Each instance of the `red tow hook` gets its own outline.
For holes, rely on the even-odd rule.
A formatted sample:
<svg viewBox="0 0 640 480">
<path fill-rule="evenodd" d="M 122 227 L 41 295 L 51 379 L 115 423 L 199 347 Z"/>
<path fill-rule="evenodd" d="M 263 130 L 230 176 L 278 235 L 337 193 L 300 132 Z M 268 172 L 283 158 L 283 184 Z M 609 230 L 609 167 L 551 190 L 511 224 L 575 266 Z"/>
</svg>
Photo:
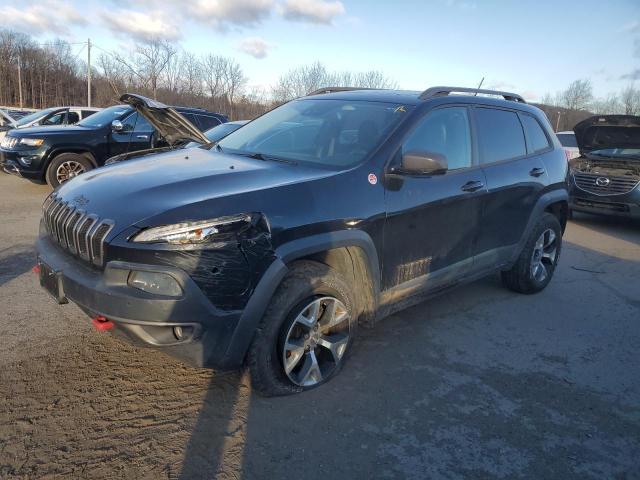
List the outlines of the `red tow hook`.
<svg viewBox="0 0 640 480">
<path fill-rule="evenodd" d="M 39 274 L 40 272 L 40 268 L 39 264 L 35 264 L 37 265 L 33 266 L 32 271 L 35 274 Z"/>
<path fill-rule="evenodd" d="M 92 322 L 95 329 L 99 331 L 104 331 L 109 330 L 115 327 L 115 324 L 106 318 L 106 317 L 99 315 L 92 319 Z"/>
</svg>

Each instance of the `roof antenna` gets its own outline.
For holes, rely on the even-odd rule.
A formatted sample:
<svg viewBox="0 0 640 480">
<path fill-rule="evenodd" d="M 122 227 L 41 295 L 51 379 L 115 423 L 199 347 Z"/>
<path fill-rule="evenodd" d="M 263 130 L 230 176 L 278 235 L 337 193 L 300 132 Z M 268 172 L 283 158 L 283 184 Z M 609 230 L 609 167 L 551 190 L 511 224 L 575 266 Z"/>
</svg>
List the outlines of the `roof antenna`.
<svg viewBox="0 0 640 480">
<path fill-rule="evenodd" d="M 484 81 L 485 77 L 482 77 L 482 78 L 477 88 L 478 91 L 482 85 Z M 474 96 L 477 96 L 477 93 L 479 92 L 475 92 Z"/>
</svg>

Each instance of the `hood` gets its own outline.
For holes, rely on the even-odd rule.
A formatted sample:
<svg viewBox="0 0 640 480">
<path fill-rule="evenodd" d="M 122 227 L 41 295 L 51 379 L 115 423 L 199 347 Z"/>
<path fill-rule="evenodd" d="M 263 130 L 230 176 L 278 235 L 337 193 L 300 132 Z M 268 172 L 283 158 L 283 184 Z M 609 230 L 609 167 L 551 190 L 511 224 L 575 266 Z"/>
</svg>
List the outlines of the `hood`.
<svg viewBox="0 0 640 480">
<path fill-rule="evenodd" d="M 0 127 L 4 130 L 6 130 L 10 128 L 15 128 L 16 126 L 16 121 L 6 112 L 2 110 L 0 110 Z"/>
<path fill-rule="evenodd" d="M 579 123 L 574 127 L 577 143 L 581 153 L 586 153 L 602 149 L 623 148 L 640 148 L 640 117 L 627 115 L 601 115 L 591 117 Z"/>
<path fill-rule="evenodd" d="M 43 136 L 48 137 L 54 135 L 77 134 L 81 132 L 86 132 L 90 130 L 94 130 L 94 128 L 83 127 L 78 125 L 63 125 L 61 126 L 45 126 L 23 127 L 10 130 L 9 135 L 16 138 L 29 137 L 41 137 Z"/>
<path fill-rule="evenodd" d="M 143 226 L 145 219 L 198 203 L 207 207 L 201 207 L 203 218 L 240 213 L 229 209 L 243 210 L 242 194 L 255 194 L 262 197 L 268 189 L 329 176 L 336 172 L 305 166 L 258 160 L 215 152 L 205 149 L 196 148 L 185 150 L 178 150 L 140 158 L 130 162 L 122 162 L 88 172 L 62 184 L 56 191 L 59 196 L 89 213 L 114 220 L 119 231 L 132 225 Z"/>
<path fill-rule="evenodd" d="M 209 141 L 200 130 L 191 123 L 173 108 L 151 99 L 139 95 L 126 93 L 120 97 L 120 101 L 133 107 L 140 114 L 147 119 L 166 141 L 169 145 L 173 145 L 187 141 L 192 141 L 202 144 L 207 144 Z"/>
</svg>

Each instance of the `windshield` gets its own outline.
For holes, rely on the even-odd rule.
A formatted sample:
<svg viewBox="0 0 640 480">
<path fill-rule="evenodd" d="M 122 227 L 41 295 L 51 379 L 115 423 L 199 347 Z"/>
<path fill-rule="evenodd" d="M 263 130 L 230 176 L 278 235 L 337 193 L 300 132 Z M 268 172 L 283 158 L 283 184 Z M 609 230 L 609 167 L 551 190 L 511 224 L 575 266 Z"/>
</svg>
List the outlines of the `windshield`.
<svg viewBox="0 0 640 480">
<path fill-rule="evenodd" d="M 604 157 L 625 159 L 626 158 L 640 158 L 640 148 L 607 148 L 589 152 L 590 155 L 600 156 Z"/>
<path fill-rule="evenodd" d="M 17 126 L 24 126 L 29 124 L 57 110 L 57 108 L 47 108 L 49 109 L 40 110 L 32 113 L 22 118 L 16 122 Z"/>
<path fill-rule="evenodd" d="M 361 162 L 401 120 L 412 107 L 403 105 L 377 102 L 317 99 L 303 99 L 289 102 L 262 116 L 222 139 L 218 144 L 225 152 L 250 155 L 259 154 L 264 157 L 271 156 L 298 162 L 319 164 L 331 167 L 348 167 Z"/>
<path fill-rule="evenodd" d="M 112 123 L 113 120 L 118 119 L 124 114 L 132 111 L 131 107 L 124 105 L 117 105 L 105 109 L 101 111 L 91 115 L 78 123 L 79 126 L 88 127 L 101 127 Z"/>
</svg>

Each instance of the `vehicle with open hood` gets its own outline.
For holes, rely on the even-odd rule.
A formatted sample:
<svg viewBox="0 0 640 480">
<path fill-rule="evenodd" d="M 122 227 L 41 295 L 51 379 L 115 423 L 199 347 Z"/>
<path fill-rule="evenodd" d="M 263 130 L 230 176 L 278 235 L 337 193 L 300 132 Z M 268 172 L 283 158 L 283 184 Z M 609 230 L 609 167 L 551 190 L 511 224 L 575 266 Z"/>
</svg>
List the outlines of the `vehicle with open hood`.
<svg viewBox="0 0 640 480">
<path fill-rule="evenodd" d="M 0 162 L 6 172 L 13 173 L 29 179 L 40 181 L 46 180 L 53 188 L 78 175 L 103 165 L 108 158 L 128 152 L 160 147 L 173 148 L 191 141 L 208 142 L 201 129 L 226 122 L 227 118 L 223 115 L 196 108 L 180 107 L 171 107 L 138 95 L 126 94 L 121 97 L 122 105 L 112 106 L 90 116 L 72 126 L 17 128 L 9 131 L 0 144 Z"/>
<path fill-rule="evenodd" d="M 0 109 L 0 142 L 6 134 L 6 132 L 16 126 L 16 121 L 9 113 L 2 109 Z"/>
<path fill-rule="evenodd" d="M 316 387 L 334 376 L 344 364 L 360 323 L 369 323 L 429 296 L 499 271 L 507 288 L 523 293 L 537 293 L 548 285 L 557 266 L 568 209 L 567 160 L 543 112 L 513 93 L 436 86 L 423 92 L 334 88 L 326 88 L 273 109 L 220 140 L 201 147 L 170 151 L 108 166 L 65 183 L 45 200 L 37 249 L 41 285 L 60 303 L 74 302 L 87 313 L 95 327 L 138 345 L 157 348 L 193 365 L 226 369 L 248 366 L 255 389 L 269 395 L 283 395 Z M 182 137 L 198 135 L 168 112 L 155 117 Z"/>
<path fill-rule="evenodd" d="M 590 213 L 640 218 L 640 116 L 616 115 L 598 115 L 585 120 L 573 127 L 581 156 L 570 161 L 571 168 L 570 205 L 572 210 Z"/>
<path fill-rule="evenodd" d="M 109 158 L 105 163 L 105 166 L 124 161 L 164 152 L 177 148 L 190 148 L 217 142 L 223 138 L 249 122 L 248 120 L 241 120 L 239 121 L 232 121 L 220 124 L 204 132 L 207 142 L 203 144 L 203 139 L 199 138 L 186 143 L 181 143 L 173 147 L 169 146 L 164 146 L 133 152 L 126 153 Z"/>
</svg>

